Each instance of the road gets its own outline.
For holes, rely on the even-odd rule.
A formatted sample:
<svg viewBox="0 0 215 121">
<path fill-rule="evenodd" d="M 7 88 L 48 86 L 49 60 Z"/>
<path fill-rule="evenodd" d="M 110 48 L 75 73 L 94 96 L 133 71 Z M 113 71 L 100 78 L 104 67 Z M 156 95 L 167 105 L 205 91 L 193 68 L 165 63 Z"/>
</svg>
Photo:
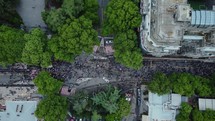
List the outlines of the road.
<svg viewBox="0 0 215 121">
<path fill-rule="evenodd" d="M 17 9 L 16 9 L 18 13 L 21 17 L 24 23 L 24 24 L 27 28 L 27 30 L 32 28 L 40 26 L 41 28 L 45 28 L 46 26 L 46 25 L 43 20 L 41 14 L 42 11 L 44 11 L 45 5 L 45 0 L 20 0 L 19 4 L 17 5 Z"/>
<path fill-rule="evenodd" d="M 103 85 L 108 84 L 106 83 L 120 82 L 120 84 L 128 82 L 128 83 L 132 83 L 132 81 L 137 82 L 142 82 L 140 81 L 149 82 L 152 78 L 153 74 L 157 72 L 162 72 L 168 74 L 175 72 L 186 72 L 201 76 L 208 77 L 215 72 L 215 63 L 209 62 L 204 62 L 200 60 L 192 60 L 188 59 L 188 60 L 173 59 L 167 60 L 165 59 L 145 58 L 143 62 L 143 67 L 139 70 L 135 70 L 127 68 L 115 62 L 113 58 L 111 58 L 104 60 L 93 59 L 93 56 L 88 55 L 82 55 L 77 57 L 74 63 L 56 62 L 53 63 L 53 67 L 47 70 L 55 77 L 59 79 L 65 80 L 65 84 L 70 85 L 77 83 L 77 80 L 81 78 L 91 78 L 87 81 L 80 84 L 79 88 L 93 88 L 94 86 Z M 29 80 L 30 70 L 23 69 L 19 70 L 13 69 L 0 69 L 0 73 L 4 78 L 0 78 L 0 84 L 11 84 L 18 81 L 22 81 Z"/>
<path fill-rule="evenodd" d="M 53 64 L 53 68 L 49 69 L 49 70 L 53 75 L 54 77 L 65 80 L 65 83 L 76 83 L 76 81 L 80 78 L 92 78 L 89 83 L 89 86 L 95 85 L 99 83 L 106 83 L 105 82 L 102 78 L 104 77 L 111 81 L 109 82 L 122 81 L 141 81 L 145 81 L 147 82 L 151 80 L 153 75 L 157 72 L 162 72 L 168 74 L 170 74 L 174 72 L 186 72 L 191 73 L 195 75 L 198 75 L 208 77 L 214 73 L 215 71 L 215 63 L 209 62 L 205 62 L 198 60 L 175 60 L 151 59 L 145 59 L 143 62 L 144 66 L 139 70 L 135 70 L 127 68 L 115 62 L 113 58 L 110 58 L 104 61 L 105 60 L 93 60 L 93 57 L 91 56 L 82 55 L 76 59 L 74 63 L 56 62 Z M 94 81 L 95 78 L 98 81 Z M 88 86 L 87 84 L 84 86 Z M 100 78 L 100 82 L 99 81 Z"/>
</svg>

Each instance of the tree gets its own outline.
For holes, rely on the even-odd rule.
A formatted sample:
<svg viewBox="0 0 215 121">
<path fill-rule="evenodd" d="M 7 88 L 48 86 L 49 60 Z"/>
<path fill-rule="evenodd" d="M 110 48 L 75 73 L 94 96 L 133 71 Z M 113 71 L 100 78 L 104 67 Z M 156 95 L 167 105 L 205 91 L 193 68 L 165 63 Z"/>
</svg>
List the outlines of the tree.
<svg viewBox="0 0 215 121">
<path fill-rule="evenodd" d="M 212 93 L 212 88 L 210 86 L 210 80 L 199 76 L 194 76 L 197 78 L 195 80 L 197 84 L 196 87 L 195 91 L 197 95 L 202 96 L 210 96 Z"/>
<path fill-rule="evenodd" d="M 103 117 L 96 112 L 98 111 L 93 111 L 91 119 L 93 120 L 91 121 L 97 121 Z"/>
<path fill-rule="evenodd" d="M 33 81 L 34 83 L 38 88 L 38 93 L 42 94 L 43 95 L 50 95 L 59 93 L 60 89 L 61 88 L 63 83 L 60 81 L 51 77 L 50 73 L 45 71 L 41 71 Z"/>
<path fill-rule="evenodd" d="M 130 0 L 111 0 L 108 5 L 105 11 L 106 19 L 105 18 L 104 29 L 104 34 L 111 34 L 119 32 L 123 32 L 129 30 L 129 29 L 133 29 L 140 26 L 141 20 L 141 16 L 139 12 L 139 8 Z"/>
<path fill-rule="evenodd" d="M 122 97 L 119 101 L 119 105 L 118 103 L 119 107 L 118 110 L 116 112 L 116 118 L 114 119 L 121 121 L 119 120 L 123 120 L 121 119 L 126 116 L 130 113 L 131 109 L 131 106 L 129 102 L 123 98 Z"/>
<path fill-rule="evenodd" d="M 127 50 L 124 50 L 123 52 L 119 50 L 115 50 L 114 56 L 116 61 L 117 62 L 121 63 L 121 64 L 130 68 L 136 69 L 140 69 L 143 66 L 142 61 L 143 60 L 142 53 L 141 54 L 140 50 L 131 51 Z"/>
<path fill-rule="evenodd" d="M 206 109 L 207 110 L 201 113 L 203 113 L 204 121 L 214 121 L 215 119 L 215 111 L 214 110 Z"/>
<path fill-rule="evenodd" d="M 189 117 L 192 110 L 192 108 L 188 103 L 182 102 L 181 105 L 180 113 L 176 116 L 176 121 L 189 121 Z"/>
<path fill-rule="evenodd" d="M 72 96 L 71 95 L 70 100 L 72 104 L 72 108 L 76 113 L 77 114 L 79 115 L 85 111 L 86 111 L 86 110 L 88 103 L 89 99 L 88 101 L 89 97 L 88 94 L 85 92 L 81 91 L 81 92 L 74 93 L 76 94 Z"/>
<path fill-rule="evenodd" d="M 94 104 L 97 105 L 101 105 L 105 110 L 111 114 L 111 113 L 115 113 L 118 109 L 118 106 L 117 101 L 120 97 L 119 91 L 120 92 L 115 86 L 114 88 L 108 87 L 109 88 L 105 91 L 102 91 L 94 95 L 91 99 L 92 99 Z"/>
<path fill-rule="evenodd" d="M 107 114 L 105 118 L 106 121 L 116 121 L 116 114 L 114 113 L 112 114 Z"/>
<path fill-rule="evenodd" d="M 24 32 L 20 30 L 3 25 L 1 25 L 0 28 L 0 43 L 1 41 L 0 48 L 0 64 L 6 65 L 16 63 L 21 61 L 21 54 L 24 47 L 25 41 L 23 37 L 24 36 Z"/>
<path fill-rule="evenodd" d="M 83 0 L 64 0 L 62 6 L 62 8 L 67 15 L 72 18 L 72 17 L 76 17 L 76 18 L 80 16 L 81 10 L 82 12 L 84 8 L 84 4 Z"/>
<path fill-rule="evenodd" d="M 99 24 L 98 23 L 99 19 L 98 14 L 99 5 L 97 0 L 84 0 L 84 11 L 83 9 L 84 13 L 83 11 L 83 16 L 88 19 L 92 20 L 93 25 Z"/>
<path fill-rule="evenodd" d="M 53 52 L 56 59 L 65 61 L 70 62 L 74 59 L 74 57 L 82 53 L 83 51 L 87 53 L 91 53 L 93 50 L 93 46 L 98 43 L 97 33 L 96 31 L 92 29 L 92 23 L 90 20 L 83 18 L 85 17 L 81 17 L 77 19 L 74 19 L 74 21 L 68 24 L 63 25 L 61 29 L 59 29 L 59 37 L 57 37 L 53 38 L 49 44 L 50 47 L 52 52 Z"/>
<path fill-rule="evenodd" d="M 11 25 L 19 27 L 20 25 L 21 23 L 22 25 L 22 20 L 20 16 L 19 15 L 16 10 L 16 6 L 19 1 L 20 0 L 0 0 L 0 20 L 1 20 L 0 22 L 5 23 L 8 25 L 8 24 L 12 24 Z"/>
<path fill-rule="evenodd" d="M 68 108 L 67 99 L 64 97 L 62 97 L 58 95 L 50 95 L 46 97 L 44 98 L 46 99 L 41 100 L 37 106 L 37 108 L 35 112 L 36 117 L 39 119 L 44 119 L 46 121 L 64 121 L 67 115 L 67 106 Z"/>
<path fill-rule="evenodd" d="M 41 29 L 38 28 L 31 30 L 30 34 L 25 34 L 24 39 L 27 41 L 23 50 L 22 57 L 22 61 L 25 63 L 32 65 L 41 65 L 42 67 L 46 67 L 50 65 L 51 63 L 51 54 L 48 53 L 47 50 L 46 46 L 47 40 L 45 35 Z"/>
<path fill-rule="evenodd" d="M 192 117 L 193 121 L 214 121 L 215 119 L 215 111 L 207 109 L 208 110 L 202 111 L 197 110 L 199 109 L 194 109 L 192 112 Z"/>
<path fill-rule="evenodd" d="M 195 78 L 194 76 L 188 73 L 182 73 L 180 74 L 173 74 L 170 76 L 170 80 L 173 80 L 173 92 L 177 93 L 182 95 L 191 96 L 194 94 L 195 94 L 196 83 Z"/>
<path fill-rule="evenodd" d="M 134 50 L 134 48 L 137 48 L 138 43 L 137 36 L 133 30 L 129 30 L 126 32 L 116 34 L 116 36 L 114 38 L 114 48 L 115 50 L 119 50 L 123 52 L 123 51 L 128 50 L 128 51 L 130 50 Z"/>
<path fill-rule="evenodd" d="M 118 102 L 119 107 L 117 111 L 114 113 L 106 115 L 105 119 L 108 121 L 121 121 L 123 117 L 127 116 L 130 112 L 131 108 L 130 103 L 126 100 L 124 98 L 120 98 L 120 100 Z"/>
<path fill-rule="evenodd" d="M 55 9 L 52 9 L 49 11 L 42 12 L 42 15 L 43 19 L 48 26 L 52 31 L 57 32 L 57 31 L 60 27 L 66 23 L 66 19 L 67 19 L 64 12 L 61 8 L 57 9 L 53 8 Z"/>
<path fill-rule="evenodd" d="M 160 95 L 171 93 L 169 92 L 172 90 L 172 86 L 170 81 L 167 76 L 163 73 L 156 73 L 155 76 L 154 75 L 152 81 L 148 86 L 149 90 L 154 93 L 158 93 L 156 94 Z"/>
<path fill-rule="evenodd" d="M 207 79 L 199 76 L 195 76 L 188 73 L 182 73 L 178 74 L 172 74 L 169 78 L 173 83 L 173 90 L 174 92 L 182 95 L 191 96 L 194 94 L 196 94 L 200 96 L 210 96 L 212 93 L 212 89 L 210 85 L 210 80 Z"/>
<path fill-rule="evenodd" d="M 213 76 L 210 77 L 210 84 L 209 82 L 210 86 L 210 87 L 212 91 L 212 96 L 215 97 L 215 87 L 214 89 L 215 85 L 215 73 L 211 75 Z"/>
<path fill-rule="evenodd" d="M 192 112 L 192 117 L 193 121 L 204 121 L 204 118 L 201 112 L 202 111 L 197 110 L 199 109 L 194 109 Z"/>
</svg>

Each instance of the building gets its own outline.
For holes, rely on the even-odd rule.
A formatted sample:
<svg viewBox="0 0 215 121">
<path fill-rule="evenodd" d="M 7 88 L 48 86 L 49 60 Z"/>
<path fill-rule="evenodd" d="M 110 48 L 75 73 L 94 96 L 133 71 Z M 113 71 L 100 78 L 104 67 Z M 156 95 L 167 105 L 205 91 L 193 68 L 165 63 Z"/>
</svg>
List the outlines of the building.
<svg viewBox="0 0 215 121">
<path fill-rule="evenodd" d="M 215 56 L 215 9 L 205 10 L 193 10 L 186 0 L 141 0 L 140 6 L 141 10 L 140 11 L 142 15 L 142 23 L 140 29 L 141 46 L 144 51 L 154 56 L 159 57 L 169 55 L 179 55 L 196 58 L 205 57 L 210 57 Z"/>
<path fill-rule="evenodd" d="M 64 96 L 69 96 L 75 93 L 76 89 L 77 88 L 71 88 L 68 86 L 62 86 L 61 91 L 60 89 L 60 94 Z"/>
<path fill-rule="evenodd" d="M 199 110 L 202 111 L 207 110 L 205 109 L 210 109 L 215 111 L 215 99 L 207 99 L 199 98 L 198 100 Z"/>
<path fill-rule="evenodd" d="M 6 109 L 2 112 L 0 112 L 0 121 L 37 121 L 37 119 L 34 114 L 35 111 L 37 106 L 37 101 L 6 101 Z"/>
<path fill-rule="evenodd" d="M 149 92 L 149 99 L 147 103 L 146 101 L 146 105 L 148 105 L 148 115 L 143 115 L 142 118 L 143 121 L 175 121 L 175 118 L 178 113 L 179 113 L 178 110 L 179 109 L 182 102 L 187 102 L 187 97 L 184 97 L 178 94 L 172 94 L 160 95 L 160 96 L 157 94 Z"/>
</svg>

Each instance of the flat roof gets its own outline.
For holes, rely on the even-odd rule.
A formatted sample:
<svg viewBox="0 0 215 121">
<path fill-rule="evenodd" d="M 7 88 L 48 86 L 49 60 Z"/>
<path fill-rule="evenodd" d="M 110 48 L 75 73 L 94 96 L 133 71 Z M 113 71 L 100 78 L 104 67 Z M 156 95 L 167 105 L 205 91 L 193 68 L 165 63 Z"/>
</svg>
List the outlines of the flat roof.
<svg viewBox="0 0 215 121">
<path fill-rule="evenodd" d="M 167 104 L 170 100 L 170 95 L 162 95 L 160 96 L 157 94 L 149 92 L 149 116 L 150 120 L 160 120 L 158 121 L 163 120 L 175 120 L 176 112 L 176 110 L 172 110 L 168 108 L 168 104 Z"/>
<path fill-rule="evenodd" d="M 37 119 L 34 114 L 35 111 L 37 106 L 37 101 L 7 101 L 6 104 L 6 111 L 4 112 L 0 112 L 0 121 L 37 121 Z"/>
<path fill-rule="evenodd" d="M 181 96 L 180 94 L 171 94 L 171 99 L 172 97 L 171 101 L 172 105 L 176 106 L 180 106 L 182 101 Z"/>
<path fill-rule="evenodd" d="M 199 103 L 199 110 L 203 111 L 204 110 L 208 109 L 215 110 L 215 99 L 207 99 L 199 98 L 198 105 Z"/>
</svg>

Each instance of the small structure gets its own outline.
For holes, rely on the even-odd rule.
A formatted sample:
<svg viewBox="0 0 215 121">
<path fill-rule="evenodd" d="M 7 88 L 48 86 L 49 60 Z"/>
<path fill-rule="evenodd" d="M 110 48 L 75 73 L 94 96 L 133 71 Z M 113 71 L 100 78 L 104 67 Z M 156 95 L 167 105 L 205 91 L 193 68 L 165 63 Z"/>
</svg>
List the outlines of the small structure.
<svg viewBox="0 0 215 121">
<path fill-rule="evenodd" d="M 35 110 L 36 110 L 37 102 L 35 101 L 7 101 L 6 104 L 6 111 L 2 112 L 0 112 L 0 121 L 37 121 L 37 119 L 34 114 Z"/>
<path fill-rule="evenodd" d="M 202 111 L 206 110 L 207 109 L 215 110 L 215 99 L 207 99 L 199 98 L 198 100 L 199 110 Z"/>
<path fill-rule="evenodd" d="M 114 50 L 112 46 L 110 45 L 106 46 L 105 47 L 105 53 L 108 55 L 112 55 L 114 52 Z"/>
<path fill-rule="evenodd" d="M 64 96 L 68 96 L 75 93 L 76 88 L 71 88 L 67 86 L 63 86 L 61 89 L 61 90 L 60 94 Z"/>
<path fill-rule="evenodd" d="M 183 5 L 178 5 L 177 8 L 176 17 L 177 21 L 190 21 L 191 20 L 191 16 L 190 12 L 191 14 L 191 9 L 189 4 L 181 4 Z"/>
<path fill-rule="evenodd" d="M 149 100 L 145 103 L 147 104 L 149 109 L 148 112 L 148 117 L 147 115 L 143 115 L 142 118 L 146 119 L 146 121 L 175 121 L 175 118 L 178 112 L 178 108 L 179 109 L 182 102 L 186 102 L 187 100 L 187 98 L 185 98 L 178 94 L 172 94 L 160 95 L 150 92 L 149 93 Z"/>
</svg>

